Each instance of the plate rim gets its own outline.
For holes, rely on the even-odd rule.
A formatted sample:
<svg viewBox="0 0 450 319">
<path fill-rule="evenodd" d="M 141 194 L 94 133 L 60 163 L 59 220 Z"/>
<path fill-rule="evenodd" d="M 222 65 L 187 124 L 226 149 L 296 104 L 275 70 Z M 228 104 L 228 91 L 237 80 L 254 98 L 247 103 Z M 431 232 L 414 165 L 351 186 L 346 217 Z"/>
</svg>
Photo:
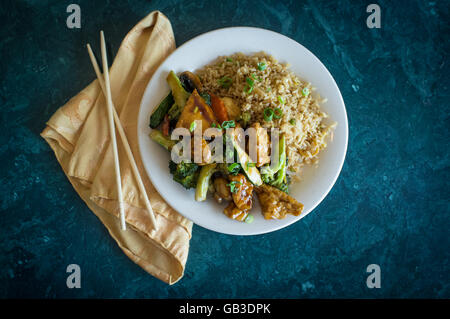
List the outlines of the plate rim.
<svg viewBox="0 0 450 319">
<path fill-rule="evenodd" d="M 243 236 L 249 236 L 267 234 L 290 226 L 308 215 L 320 205 L 334 186 L 341 173 L 347 155 L 349 134 L 348 117 L 345 103 L 338 85 L 331 73 L 318 57 L 307 48 L 295 40 L 287 36 L 272 30 L 257 27 L 245 26 L 232 26 L 230 27 L 225 27 L 212 30 L 206 32 L 198 35 L 188 40 L 178 47 L 163 60 L 155 70 L 147 83 L 139 105 L 139 109 L 136 128 L 137 133 L 139 153 L 145 172 L 158 194 L 162 197 L 169 206 L 181 215 L 192 222 L 192 223 L 211 231 L 228 235 Z M 149 88 L 155 74 L 159 72 L 164 63 L 173 55 L 191 42 L 214 33 L 224 32 L 232 29 L 244 29 L 252 31 L 265 32 L 271 33 L 277 37 L 281 37 L 288 41 L 300 46 L 316 60 L 323 68 L 332 81 L 332 84 L 336 87 L 339 101 L 343 107 L 343 115 L 345 119 L 345 125 L 344 129 L 345 135 L 345 140 L 342 159 L 340 160 L 339 167 L 332 179 L 327 188 L 308 212 L 300 214 L 297 218 L 293 219 L 285 224 L 277 225 L 270 229 L 266 230 L 243 233 L 236 233 L 212 229 L 200 222 L 194 221 L 189 217 L 177 210 L 170 204 L 170 200 L 160 192 L 153 179 L 142 156 L 143 150 L 141 139 L 139 120 L 143 111 L 143 105 L 144 99 L 149 93 Z"/>
</svg>

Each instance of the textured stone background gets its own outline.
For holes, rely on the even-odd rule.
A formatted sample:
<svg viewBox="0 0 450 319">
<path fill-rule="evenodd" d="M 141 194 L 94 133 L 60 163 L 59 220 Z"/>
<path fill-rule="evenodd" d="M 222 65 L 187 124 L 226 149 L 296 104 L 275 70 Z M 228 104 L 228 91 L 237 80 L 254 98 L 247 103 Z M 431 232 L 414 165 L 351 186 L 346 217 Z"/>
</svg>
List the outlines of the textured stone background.
<svg viewBox="0 0 450 319">
<path fill-rule="evenodd" d="M 0 6 L 0 103 L 1 107 L 0 162 L 0 297 L 213 297 L 286 297 L 293 298 L 338 297 L 450 297 L 449 262 L 449 110 L 449 1 L 378 1 L 382 11 L 382 29 L 366 28 L 366 7 L 371 1 L 166 1 L 46 1 L 2 0 Z M 115 51 L 128 30 L 149 12 L 158 8 L 171 19 L 178 45 L 201 33 L 222 27 L 243 25 L 267 28 L 291 37 L 311 50 L 330 70 L 342 92 L 348 111 L 350 135 L 346 163 L 334 188 L 314 212 L 294 225 L 274 233 L 253 237 L 236 237 L 218 234 L 195 225 L 185 277 L 178 283 L 170 287 L 144 272 L 124 255 L 101 224 L 72 189 L 49 148 L 39 134 L 54 111 L 95 78 L 85 48 L 87 42 L 98 43 L 98 31 L 103 28 Z M 71 3 L 81 4 L 82 28 L 70 30 L 66 27 L 66 6 Z M 366 288 L 366 266 L 372 263 L 380 264 L 382 271 L 382 289 Z M 82 288 L 69 290 L 66 286 L 66 265 L 78 263 L 82 271 Z"/>
</svg>

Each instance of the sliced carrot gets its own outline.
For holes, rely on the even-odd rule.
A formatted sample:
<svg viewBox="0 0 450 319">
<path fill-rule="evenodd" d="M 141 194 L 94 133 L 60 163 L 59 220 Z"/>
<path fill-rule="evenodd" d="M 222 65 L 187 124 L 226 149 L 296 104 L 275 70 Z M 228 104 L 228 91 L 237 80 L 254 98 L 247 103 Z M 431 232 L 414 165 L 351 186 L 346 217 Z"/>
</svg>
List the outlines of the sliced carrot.
<svg viewBox="0 0 450 319">
<path fill-rule="evenodd" d="M 169 129 L 170 121 L 167 113 L 164 118 L 162 123 L 161 130 L 164 136 L 168 137 L 169 135 Z"/>
<path fill-rule="evenodd" d="M 212 107 L 214 113 L 220 124 L 224 122 L 229 120 L 228 115 L 228 113 L 224 103 L 219 97 L 213 94 L 210 94 L 211 98 L 211 109 Z"/>
</svg>

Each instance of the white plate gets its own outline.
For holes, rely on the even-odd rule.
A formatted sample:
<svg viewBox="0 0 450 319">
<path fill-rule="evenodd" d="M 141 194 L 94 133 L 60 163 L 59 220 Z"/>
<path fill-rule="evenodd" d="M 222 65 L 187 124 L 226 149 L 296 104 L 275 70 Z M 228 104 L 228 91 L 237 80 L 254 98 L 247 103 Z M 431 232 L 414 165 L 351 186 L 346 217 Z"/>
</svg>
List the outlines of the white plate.
<svg viewBox="0 0 450 319">
<path fill-rule="evenodd" d="M 142 99 L 138 122 L 138 141 L 144 166 L 154 186 L 166 201 L 177 211 L 200 226 L 222 233 L 240 235 L 252 235 L 265 233 L 277 230 L 292 224 L 310 213 L 326 196 L 334 184 L 340 172 L 345 159 L 348 137 L 348 128 L 346 110 L 341 94 L 332 76 L 322 63 L 307 49 L 290 38 L 268 30 L 246 27 L 234 27 L 212 31 L 199 36 L 183 44 L 164 61 L 154 74 L 146 89 Z M 206 202 L 195 202 L 193 189 L 187 191 L 179 184 L 173 181 L 168 169 L 170 154 L 149 138 L 149 119 L 153 110 L 170 90 L 165 80 L 169 71 L 173 70 L 177 73 L 187 70 L 194 71 L 211 62 L 219 56 L 241 52 L 247 54 L 255 53 L 261 51 L 272 55 L 281 63 L 290 63 L 291 69 L 297 76 L 310 82 L 316 87 L 319 94 L 329 101 L 321 106 L 338 124 L 334 132 L 334 139 L 320 155 L 319 168 L 307 167 L 303 173 L 301 182 L 290 187 L 290 194 L 305 205 L 303 212 L 299 217 L 289 216 L 282 220 L 265 220 L 260 213 L 260 207 L 256 199 L 252 213 L 255 217 L 253 223 L 247 224 L 230 219 L 223 214 L 224 205 L 219 205 L 209 196 Z"/>
</svg>

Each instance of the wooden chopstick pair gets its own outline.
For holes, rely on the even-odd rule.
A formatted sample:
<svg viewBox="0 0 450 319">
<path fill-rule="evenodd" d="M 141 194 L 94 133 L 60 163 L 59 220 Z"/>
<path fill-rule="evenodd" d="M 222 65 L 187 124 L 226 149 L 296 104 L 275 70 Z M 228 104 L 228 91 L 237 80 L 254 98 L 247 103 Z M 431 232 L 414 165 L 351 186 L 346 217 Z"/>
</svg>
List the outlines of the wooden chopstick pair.
<svg viewBox="0 0 450 319">
<path fill-rule="evenodd" d="M 101 44 L 101 50 L 103 70 L 103 77 L 98 64 L 90 45 L 87 44 L 88 53 L 99 83 L 106 98 L 108 113 L 108 122 L 111 141 L 113 147 L 114 163 L 115 167 L 116 183 L 118 195 L 120 217 L 122 230 L 126 230 L 126 226 L 122 191 L 120 170 L 116 136 L 115 133 L 115 127 L 117 129 L 125 150 L 127 157 L 130 162 L 133 174 L 138 184 L 138 187 L 144 198 L 144 202 L 147 210 L 154 230 L 156 230 L 156 219 L 149 200 L 142 180 L 135 161 L 124 130 L 121 123 L 114 106 L 111 95 L 108 61 L 107 58 L 105 37 L 103 31 L 100 32 Z"/>
</svg>

